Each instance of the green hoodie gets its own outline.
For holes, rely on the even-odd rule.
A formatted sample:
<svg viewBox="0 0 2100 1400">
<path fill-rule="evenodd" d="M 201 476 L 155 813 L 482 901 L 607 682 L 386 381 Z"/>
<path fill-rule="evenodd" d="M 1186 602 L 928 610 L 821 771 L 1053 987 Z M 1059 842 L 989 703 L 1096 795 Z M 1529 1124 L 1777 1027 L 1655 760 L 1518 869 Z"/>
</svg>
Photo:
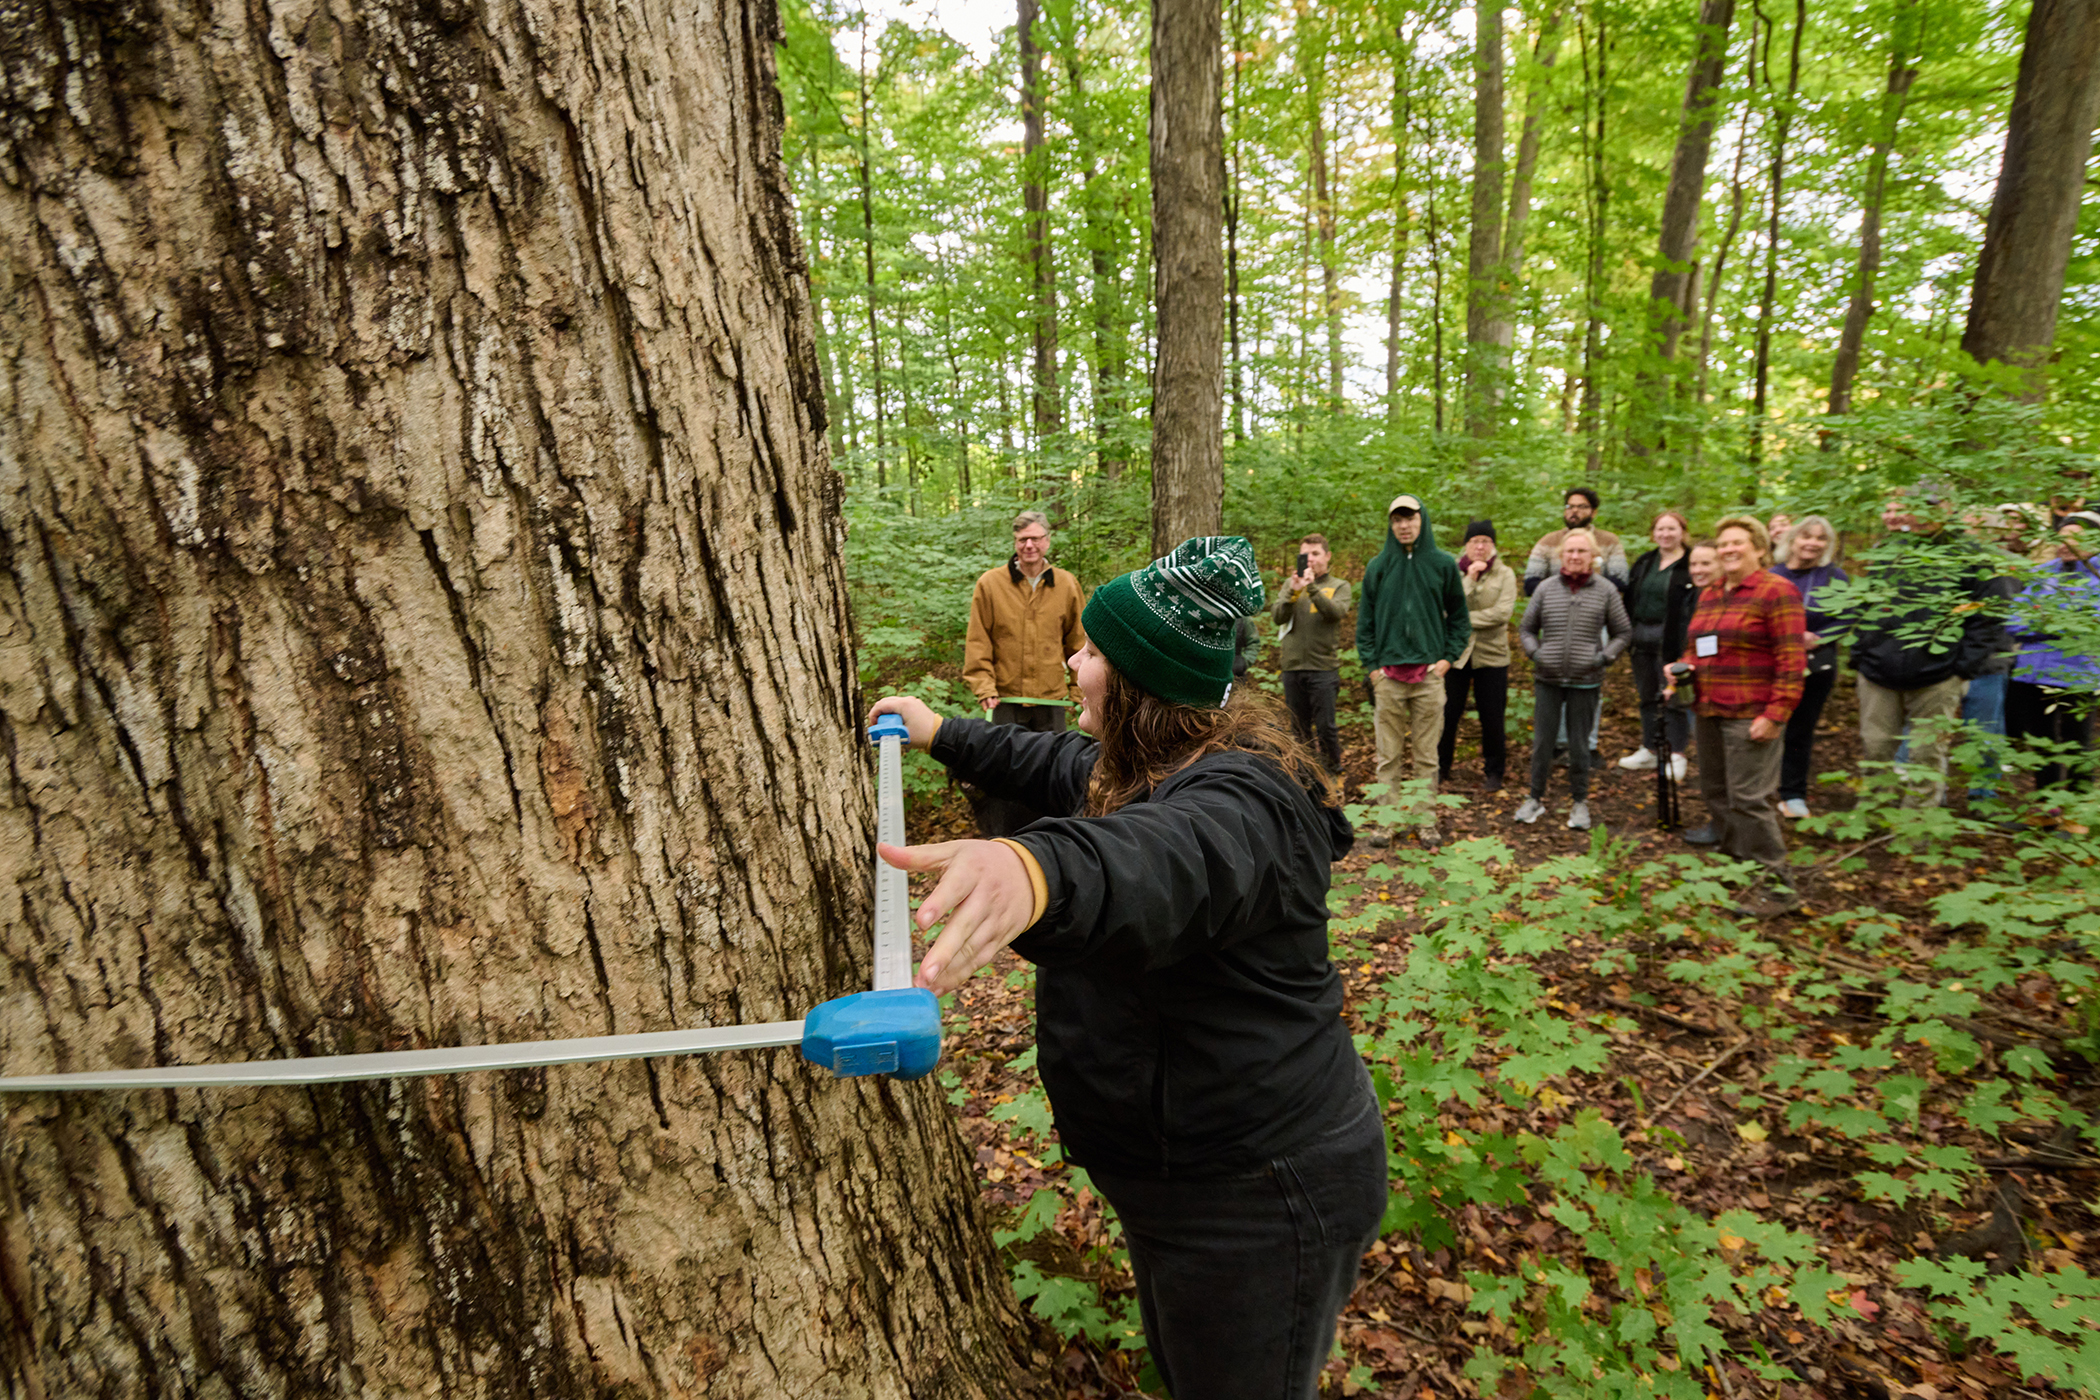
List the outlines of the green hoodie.
<svg viewBox="0 0 2100 1400">
<path fill-rule="evenodd" d="M 1401 546 L 1388 529 L 1385 547 L 1367 566 L 1362 582 L 1357 617 L 1357 651 L 1367 673 L 1386 666 L 1431 665 L 1440 660 L 1456 662 L 1472 638 L 1471 622 L 1456 561 L 1435 543 L 1430 512 L 1424 507 L 1420 534 L 1413 546 Z"/>
</svg>

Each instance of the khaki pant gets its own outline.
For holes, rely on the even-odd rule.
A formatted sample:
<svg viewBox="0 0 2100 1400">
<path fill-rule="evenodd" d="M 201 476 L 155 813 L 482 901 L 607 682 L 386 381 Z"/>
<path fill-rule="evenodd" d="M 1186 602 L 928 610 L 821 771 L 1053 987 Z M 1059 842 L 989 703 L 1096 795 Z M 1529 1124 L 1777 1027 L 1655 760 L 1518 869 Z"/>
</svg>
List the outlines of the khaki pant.
<svg viewBox="0 0 2100 1400">
<path fill-rule="evenodd" d="M 1374 675 L 1375 727 L 1377 758 L 1376 779 L 1390 787 L 1387 802 L 1395 801 L 1406 757 L 1412 756 L 1412 778 L 1434 782 L 1437 774 L 1437 748 L 1443 725 L 1445 694 L 1443 678 L 1432 675 L 1417 684 L 1393 681 L 1380 671 Z"/>
<path fill-rule="evenodd" d="M 1915 690 L 1890 690 L 1861 677 L 1857 684 L 1863 757 L 1868 762 L 1888 763 L 1893 760 L 1908 724 L 1916 730 L 1929 721 L 1942 723 L 1957 717 L 1968 682 L 1956 676 Z M 1909 764 L 1933 775 L 1928 782 L 1911 785 L 1902 800 L 1905 807 L 1937 806 L 1944 800 L 1948 740 L 1942 735 L 1913 732 L 1909 738 Z"/>
<path fill-rule="evenodd" d="M 1701 715 L 1695 721 L 1701 787 L 1722 854 L 1763 865 L 1778 883 L 1790 884 L 1785 868 L 1786 849 L 1774 798 L 1781 769 L 1783 742 L 1778 732 L 1762 742 L 1750 740 L 1750 719 L 1723 719 Z"/>
</svg>

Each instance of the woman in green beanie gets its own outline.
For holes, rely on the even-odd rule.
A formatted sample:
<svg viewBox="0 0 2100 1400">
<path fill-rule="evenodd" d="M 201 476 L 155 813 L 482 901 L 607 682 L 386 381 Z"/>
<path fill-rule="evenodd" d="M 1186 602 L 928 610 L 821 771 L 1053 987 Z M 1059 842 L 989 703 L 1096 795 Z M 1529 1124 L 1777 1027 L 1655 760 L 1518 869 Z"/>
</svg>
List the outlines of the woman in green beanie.
<svg viewBox="0 0 2100 1400">
<path fill-rule="evenodd" d="M 1077 733 L 1049 734 L 937 715 L 914 698 L 886 697 L 872 711 L 902 716 L 913 743 L 987 791 L 1067 815 L 1035 822 L 1012 839 L 879 849 L 892 866 L 942 875 L 916 916 L 922 931 L 947 921 L 921 963 L 919 985 L 951 991 L 1008 944 L 1037 966 L 1038 1065 L 1068 1160 L 1085 1168 L 1124 1225 L 1152 1357 L 1173 1394 L 1211 1399 L 1314 1397 L 1336 1324 L 1385 1209 L 1384 1131 L 1364 1066 L 1351 1044 L 1326 932 L 1330 864 L 1352 844 L 1335 785 L 1267 697 L 1232 689 L 1234 621 L 1262 608 L 1263 591 L 1245 539 L 1199 538 L 1095 591 L 1082 617 L 1090 641 L 1071 660 L 1084 702 Z"/>
</svg>

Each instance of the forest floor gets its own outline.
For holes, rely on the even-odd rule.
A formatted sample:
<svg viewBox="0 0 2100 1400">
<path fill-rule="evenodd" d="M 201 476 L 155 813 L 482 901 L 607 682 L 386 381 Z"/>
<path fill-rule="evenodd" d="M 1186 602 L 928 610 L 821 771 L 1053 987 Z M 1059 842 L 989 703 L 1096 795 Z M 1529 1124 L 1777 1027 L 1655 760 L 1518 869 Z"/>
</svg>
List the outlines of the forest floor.
<svg viewBox="0 0 2100 1400">
<path fill-rule="evenodd" d="M 1681 1203 L 1707 1219 L 1736 1208 L 1816 1237 L 1823 1265 L 1845 1279 L 1830 1325 L 1814 1325 L 1794 1306 L 1770 1306 L 1752 1317 L 1723 1305 L 1716 1316 L 1732 1350 L 1701 1388 L 1718 1397 L 1993 1397 L 2057 1393 L 2024 1385 L 2020 1369 L 1984 1347 L 1961 1348 L 1892 1275 L 1894 1265 L 1992 1220 L 1991 1187 L 1932 1211 L 1866 1200 L 1852 1183 L 1859 1161 L 1813 1135 L 1764 1130 L 1738 1103 L 1775 1058 L 1805 1050 L 1744 1026 L 1743 1001 L 1715 998 L 1663 973 L 1666 957 L 1623 958 L 1612 972 L 1596 971 L 1601 948 L 1579 942 L 1538 959 L 1556 1007 L 1577 1008 L 1611 1036 L 1610 1060 L 1597 1072 L 1569 1074 L 1521 1111 L 1488 1099 L 1480 1110 L 1446 1116 L 1453 1132 L 1548 1131 L 1579 1108 L 1596 1108 L 1622 1131 L 1639 1167 Z M 1477 1347 L 1508 1343 L 1506 1329 L 1467 1310 L 1466 1270 L 1508 1271 L 1519 1254 L 1583 1265 L 1581 1239 L 1522 1200 L 1506 1210 L 1467 1204 L 1454 1220 L 1456 1243 L 1426 1252 L 1397 1234 L 1377 1243 L 1340 1325 L 1342 1352 L 1322 1380 L 1327 1393 L 1427 1399 L 1480 1393 L 1461 1371 Z M 995 1225 L 1010 1224 L 1042 1189 L 1066 1185 L 1054 1226 L 1013 1247 L 1047 1274 L 1094 1280 L 1112 1298 L 1119 1287 L 1098 1200 L 1071 1188 L 1041 1116 L 1002 1110 L 1034 1092 L 1032 979 L 1018 959 L 1005 955 L 957 996 L 942 1081 L 979 1166 L 981 1197 Z M 1873 906 L 1907 931 L 1889 956 L 1920 967 L 1931 959 L 1932 899 L 1968 873 L 1873 857 L 1860 869 L 1832 869 L 1860 843 L 1822 840 L 1792 829 L 1791 846 L 1816 851 L 1819 864 L 1801 881 L 1808 908 L 1769 923 L 1764 935 L 1785 947 L 1803 919 L 1837 907 Z M 1467 717 L 1453 789 L 1467 801 L 1441 814 L 1446 843 L 1493 834 L 1530 864 L 1590 850 L 1590 835 L 1566 829 L 1566 770 L 1555 768 L 1547 818 L 1530 827 L 1510 821 L 1527 788 L 1529 722 L 1511 722 L 1507 786 L 1497 794 L 1481 794 L 1476 716 Z M 1657 830 L 1655 776 L 1616 767 L 1637 744 L 1637 705 L 1624 667 L 1611 672 L 1590 806 L 1600 824 L 1636 845 L 1633 862 L 1687 850 L 1677 833 Z M 2100 1160 L 1993 1175 L 2024 1192 L 2028 1238 L 2041 1266 L 2100 1267 Z M 1141 1353 L 1067 1337 L 1057 1373 L 1070 1397 L 1137 1394 Z M 1413 915 L 1380 925 L 1343 967 L 1351 1017 L 1404 962 L 1422 921 Z M 1370 901 L 1420 897 L 1384 876 L 1386 854 L 1362 843 L 1334 868 L 1336 887 L 1357 887 L 1344 915 Z M 1816 751 L 1819 768 L 1854 770 L 1860 749 L 1849 674 L 1827 708 Z M 916 799 L 909 820 L 915 842 L 973 835 L 968 805 L 952 784 L 936 800 Z M 1873 1006 L 1842 1003 L 1810 1031 L 1838 1047 L 1873 1034 Z M 1357 718 L 1342 729 L 1350 800 L 1374 772 L 1370 724 Z M 2006 990 L 1999 1044 L 2055 1017 L 2060 1007 L 2022 1007 L 2018 987 Z M 1928 1119 L 1981 1155 L 2005 1150 L 1954 1122 Z M 1685 823 L 1704 821 L 1695 768 L 1682 796 Z M 1846 788 L 1828 784 L 1810 793 L 1817 811 L 1850 803 Z M 1795 1381 L 1759 1377 L 1748 1362 L 1760 1351 Z M 1520 656 L 1511 689 L 1529 691 Z"/>
</svg>

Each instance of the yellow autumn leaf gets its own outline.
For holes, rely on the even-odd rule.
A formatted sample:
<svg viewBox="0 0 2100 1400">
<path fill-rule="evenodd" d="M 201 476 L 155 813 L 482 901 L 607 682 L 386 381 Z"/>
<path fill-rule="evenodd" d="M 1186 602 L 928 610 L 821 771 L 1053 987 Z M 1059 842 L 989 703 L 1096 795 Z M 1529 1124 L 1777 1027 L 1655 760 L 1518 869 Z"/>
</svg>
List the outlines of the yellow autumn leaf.
<svg viewBox="0 0 2100 1400">
<path fill-rule="evenodd" d="M 1738 1125 L 1738 1134 L 1747 1141 L 1761 1144 L 1769 1139 L 1769 1133 L 1762 1123 L 1755 1120 L 1747 1120 Z"/>
</svg>

